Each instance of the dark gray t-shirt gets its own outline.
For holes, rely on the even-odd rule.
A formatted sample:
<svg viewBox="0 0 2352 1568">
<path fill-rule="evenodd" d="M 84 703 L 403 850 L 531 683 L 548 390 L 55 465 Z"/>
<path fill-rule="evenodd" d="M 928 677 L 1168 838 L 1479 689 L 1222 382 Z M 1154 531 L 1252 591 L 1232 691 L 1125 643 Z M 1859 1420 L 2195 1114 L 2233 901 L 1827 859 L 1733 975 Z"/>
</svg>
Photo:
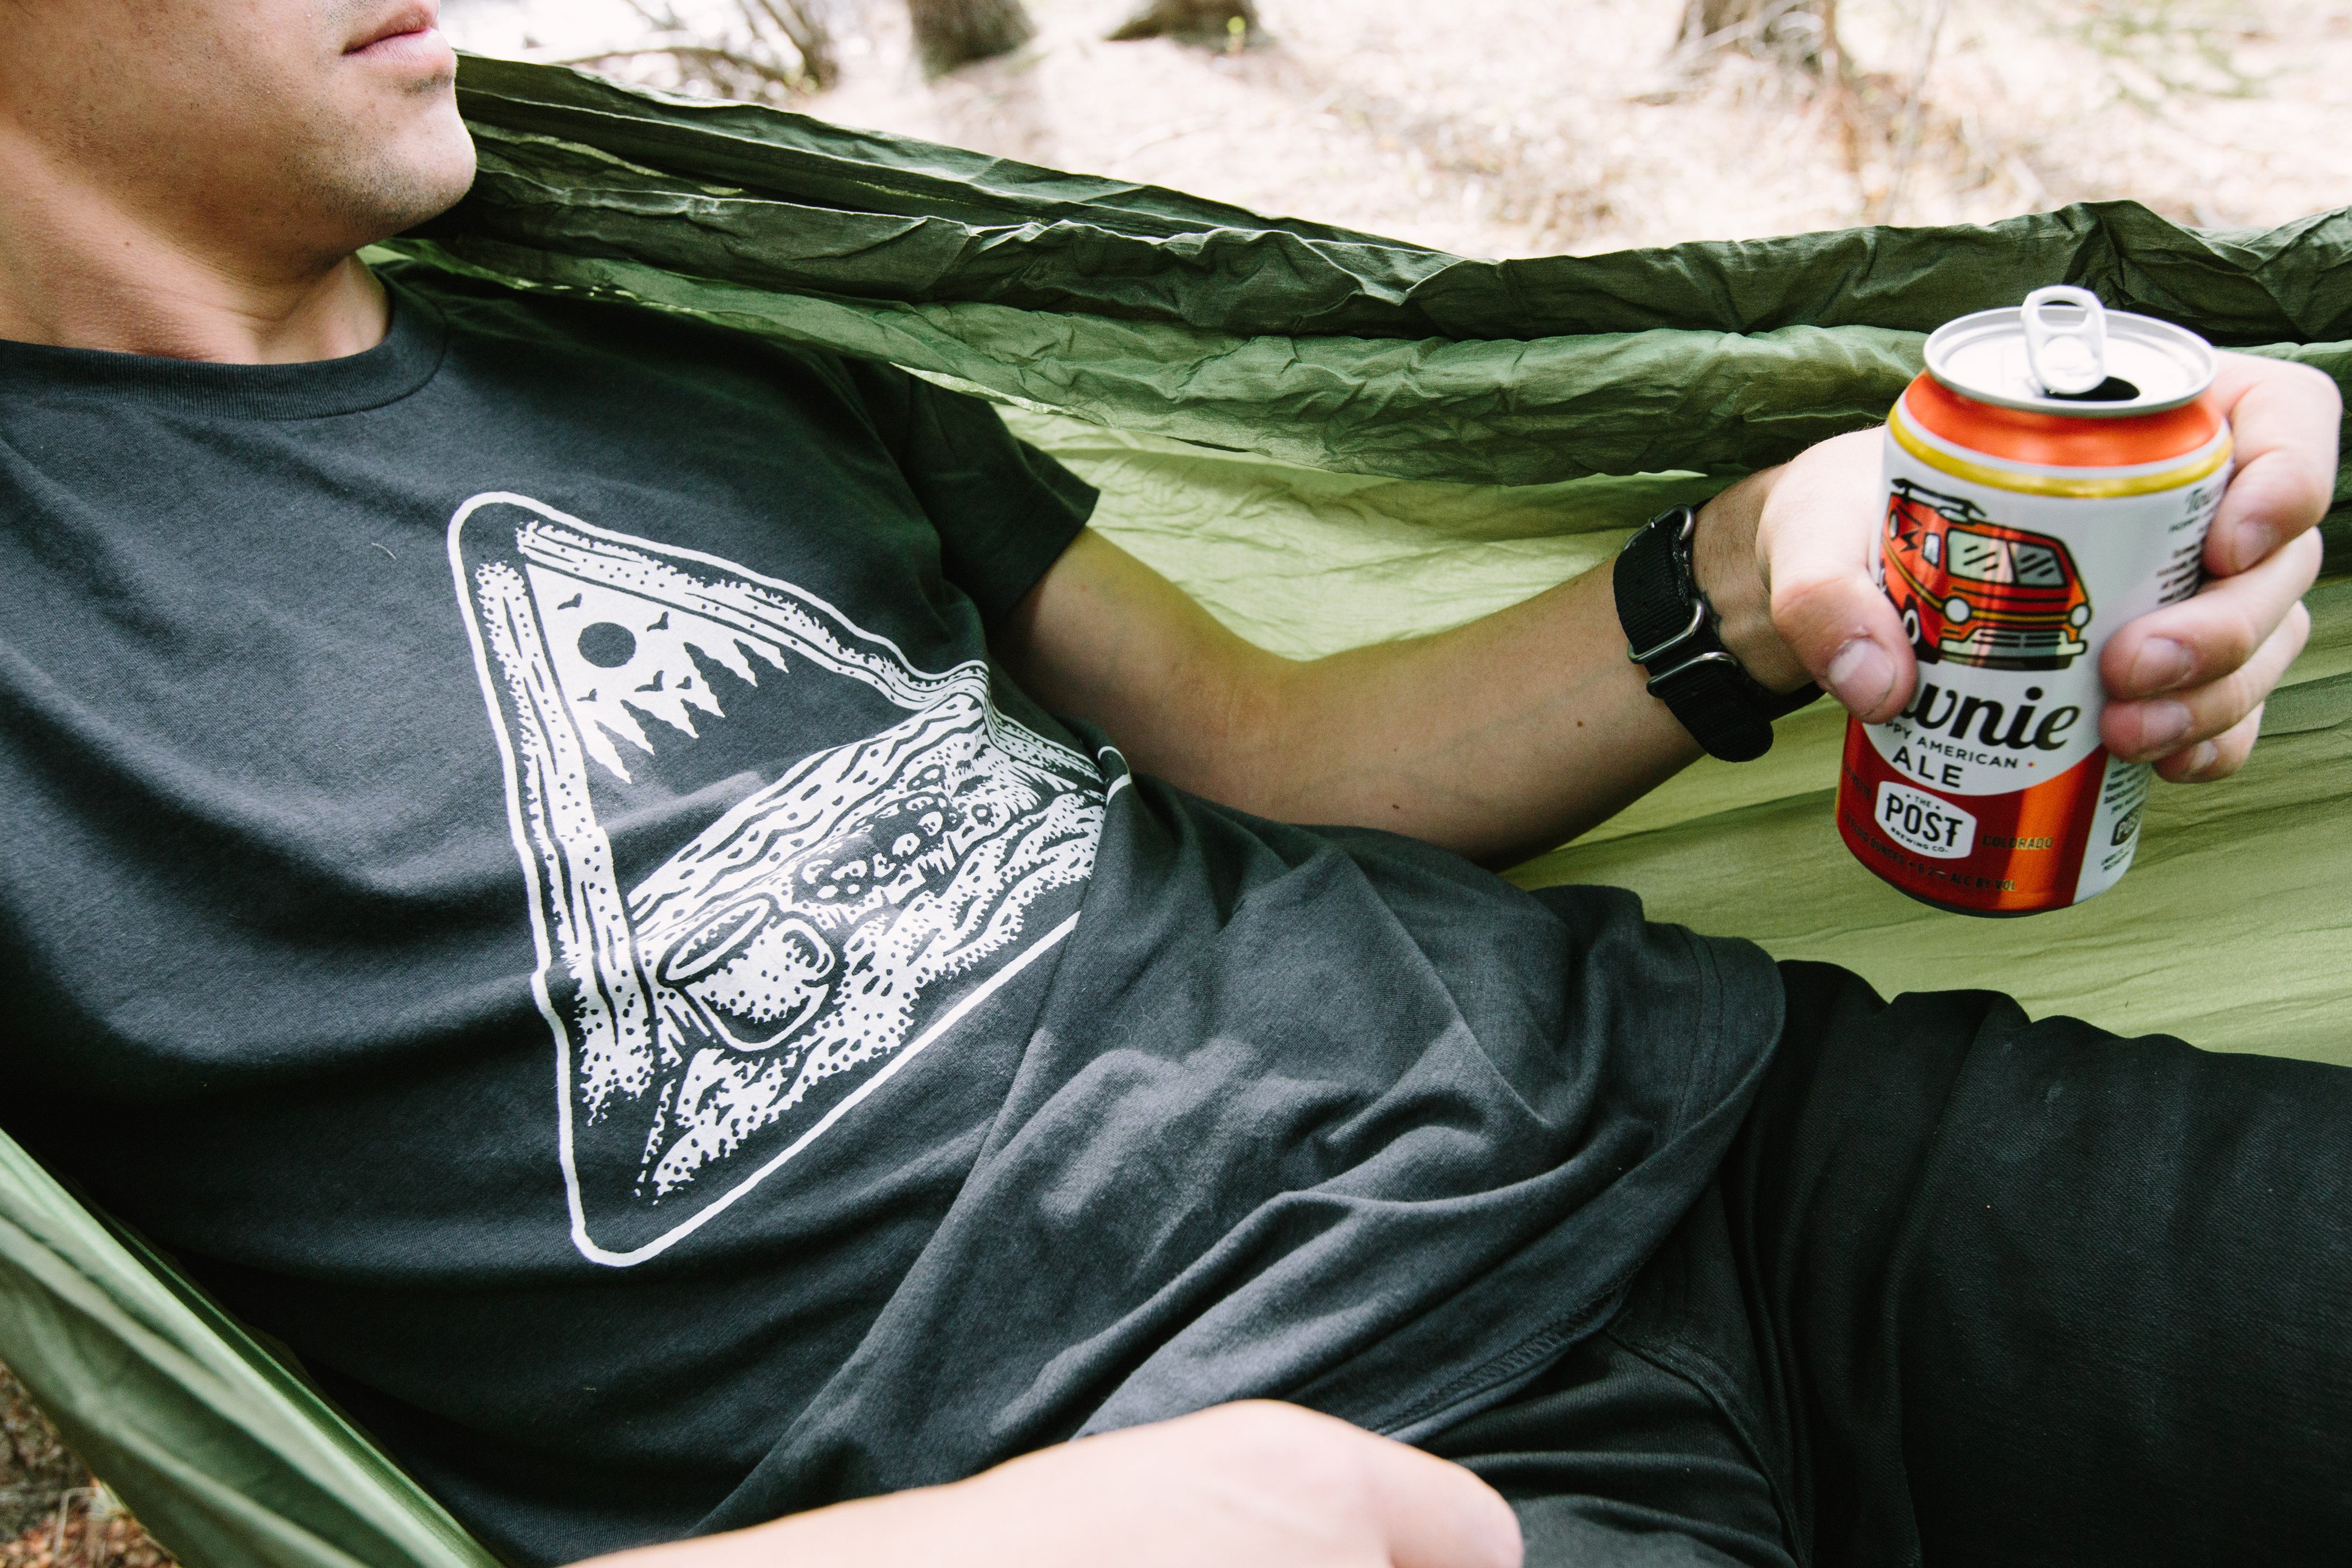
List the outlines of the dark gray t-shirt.
<svg viewBox="0 0 2352 1568">
<path fill-rule="evenodd" d="M 1389 835 L 1272 825 L 1129 775 L 1109 738 L 1049 718 L 991 669 L 985 637 L 1082 527 L 1092 494 L 974 402 L 904 376 L 623 308 L 531 300 L 408 271 L 388 340 L 352 360 L 232 368 L 0 343 L 0 1119 L 268 1331 L 490 1544 L 521 1563 L 554 1561 L 959 1474 L 1053 1440 L 1249 1396 L 1293 1398 L 1407 1437 L 1437 1430 L 1526 1378 L 1591 1326 L 1711 1174 L 1779 1027 L 1778 979 L 1760 952 L 1644 924 L 1629 895 L 1589 888 L 1529 896 L 1441 852 Z"/>
</svg>

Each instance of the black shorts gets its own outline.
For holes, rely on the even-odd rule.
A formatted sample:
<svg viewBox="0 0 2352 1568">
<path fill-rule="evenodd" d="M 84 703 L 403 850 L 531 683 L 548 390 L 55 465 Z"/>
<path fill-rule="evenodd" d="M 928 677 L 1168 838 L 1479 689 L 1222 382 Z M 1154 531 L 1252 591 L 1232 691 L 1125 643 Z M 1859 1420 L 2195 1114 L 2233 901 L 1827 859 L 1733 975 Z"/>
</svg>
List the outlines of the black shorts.
<svg viewBox="0 0 2352 1568">
<path fill-rule="evenodd" d="M 1882 1565 L 2332 1563 L 2352 1562 L 2352 1071 L 2306 1062 L 2200 1052 L 2168 1038 L 2123 1041 L 2070 1019 L 2029 1022 L 2011 1000 L 1984 992 L 1906 996 L 1885 1004 L 1854 976 L 1823 965 L 1786 965 L 1789 1019 L 1765 1088 L 1717 1181 L 1637 1281 L 1610 1325 L 1510 1400 L 1429 1443 L 1495 1483 L 1520 1512 L 1530 1568 L 1631 1564 Z"/>
</svg>

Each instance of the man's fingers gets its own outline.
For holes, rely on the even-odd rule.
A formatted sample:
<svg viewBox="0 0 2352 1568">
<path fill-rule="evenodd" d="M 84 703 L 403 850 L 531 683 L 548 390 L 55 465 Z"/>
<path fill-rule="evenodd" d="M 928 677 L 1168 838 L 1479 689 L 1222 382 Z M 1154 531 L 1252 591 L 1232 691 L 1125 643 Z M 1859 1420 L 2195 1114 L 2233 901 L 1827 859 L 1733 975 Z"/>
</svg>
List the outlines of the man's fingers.
<svg viewBox="0 0 2352 1568">
<path fill-rule="evenodd" d="M 1521 1542 L 1515 1514 L 1494 1490 L 1467 1469 L 1329 1416 L 1277 1402 L 1250 1401 L 1217 1406 L 1164 1423 L 1075 1441 L 1002 1466 L 961 1488 L 984 1501 L 982 1519 L 1031 1521 L 996 1538 L 1008 1547 L 987 1568 L 1087 1568 L 1114 1561 L 1146 1568 L 1521 1568 Z"/>
<path fill-rule="evenodd" d="M 2101 737 L 2113 753 L 2129 761 L 2165 759 L 2162 776 L 2176 780 L 2221 778 L 2242 763 L 2254 738 L 2252 731 L 2238 736 L 2303 648 L 2309 633 L 2309 614 L 2298 602 L 2249 660 L 2219 680 L 2147 701 L 2109 704 L 2101 716 Z M 2231 761 L 2219 743 L 2224 737 L 2242 738 L 2244 746 Z"/>
<path fill-rule="evenodd" d="M 1393 1568 L 1520 1568 L 1524 1545 L 1515 1513 L 1498 1493 L 1467 1469 L 1402 1444 L 1377 1438 L 1380 1447 L 1365 1456 L 1372 1469 L 1370 1488 Z"/>
<path fill-rule="evenodd" d="M 1899 711 L 1911 694 L 1916 674 L 1916 657 L 1896 612 L 1867 576 L 1852 575 L 1803 580 L 1784 591 L 1776 587 L 1773 601 L 1776 627 L 1819 684 L 1854 714 L 1869 722 L 1880 722 Z"/>
<path fill-rule="evenodd" d="M 2100 670 L 2104 686 L 2112 701 L 2133 701 L 2207 684 L 2240 669 L 2270 638 L 2315 581 L 2324 551 L 2321 539 L 2307 531 L 2245 573 L 2210 580 L 2191 598 L 2142 615 L 2117 631 L 2101 654 Z"/>
<path fill-rule="evenodd" d="M 1907 700 L 1916 678 L 1916 661 L 1899 616 L 1868 573 L 1871 532 L 1883 517 L 1879 433 L 1864 432 L 1822 443 L 1790 464 L 1767 501 L 1758 535 L 1770 585 L 1772 621 L 1777 632 L 1817 682 L 1859 716 L 1873 722 L 1890 716 Z"/>
<path fill-rule="evenodd" d="M 2307 366 L 2226 353 L 2220 358 L 2215 391 L 2231 422 L 2238 466 L 2205 544 L 2208 586 L 2189 601 L 2138 619 L 2117 633 L 2102 658 L 2101 675 L 2113 697 L 2102 716 L 2102 738 L 2118 757 L 2156 762 L 2158 776 L 2179 783 L 2226 778 L 2242 766 L 2258 737 L 2263 703 L 2308 638 L 2309 616 L 2299 601 L 2316 575 L 2322 551 L 2314 529 L 2331 502 L 2343 410 L 2333 381 Z"/>
<path fill-rule="evenodd" d="M 2332 493 L 2342 415 L 2341 395 L 2332 379 L 2307 366 L 2254 356 L 2221 354 L 2214 389 L 2231 423 L 2237 468 L 2206 542 L 2207 572 L 2218 578 L 2246 570 L 2288 540 L 2315 525 L 2327 508 Z"/>
<path fill-rule="evenodd" d="M 2205 544 L 2204 561 L 2208 576 L 2221 577 L 2249 570 L 2287 542 L 2314 527 L 2326 512 L 2332 491 L 2332 473 L 2321 480 L 2305 448 L 2280 448 L 2258 453 L 2245 461 L 2233 476 Z"/>
<path fill-rule="evenodd" d="M 2203 594 L 2122 628 L 2102 656 L 2101 674 L 2113 697 L 2103 733 L 2120 754 L 2161 757 L 2231 732 L 2263 697 L 2284 666 L 2274 656 L 2278 634 L 2316 570 L 2319 550 L 2312 528 L 2326 511 L 2332 490 L 2342 400 L 2328 377 L 2293 362 L 2228 354 L 2221 356 L 2215 391 L 2232 423 L 2239 471 L 2223 497 L 2205 550 L 2210 583 Z M 1867 570 L 1871 534 L 1884 517 L 1876 432 L 1822 443 L 1786 465 L 1764 503 L 1755 538 L 1769 586 L 1772 628 L 1798 662 L 1853 712 L 1873 723 L 1894 716 L 1908 698 L 1917 677 L 1911 634 Z"/>
<path fill-rule="evenodd" d="M 2264 708 L 2259 705 L 2252 713 L 2221 735 L 2186 748 L 2157 763 L 2157 775 L 2173 783 L 2197 783 L 2215 781 L 2236 772 L 2246 761 L 2258 738 Z"/>
</svg>

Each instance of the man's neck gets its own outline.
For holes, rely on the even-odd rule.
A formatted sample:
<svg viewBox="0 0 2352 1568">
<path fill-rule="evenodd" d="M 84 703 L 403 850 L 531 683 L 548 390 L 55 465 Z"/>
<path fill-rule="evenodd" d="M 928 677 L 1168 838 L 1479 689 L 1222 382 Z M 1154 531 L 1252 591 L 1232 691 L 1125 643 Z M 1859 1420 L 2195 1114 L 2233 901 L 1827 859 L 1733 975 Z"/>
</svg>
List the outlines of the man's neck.
<svg viewBox="0 0 2352 1568">
<path fill-rule="evenodd" d="M 364 351 L 383 340 L 390 317 L 383 287 L 354 256 L 321 256 L 309 262 L 265 261 L 254 251 L 198 246 L 146 225 L 106 193 L 15 165 L 7 170 L 8 200 L 0 209 L 0 339 L 222 363 L 287 363 L 339 358 Z"/>
</svg>

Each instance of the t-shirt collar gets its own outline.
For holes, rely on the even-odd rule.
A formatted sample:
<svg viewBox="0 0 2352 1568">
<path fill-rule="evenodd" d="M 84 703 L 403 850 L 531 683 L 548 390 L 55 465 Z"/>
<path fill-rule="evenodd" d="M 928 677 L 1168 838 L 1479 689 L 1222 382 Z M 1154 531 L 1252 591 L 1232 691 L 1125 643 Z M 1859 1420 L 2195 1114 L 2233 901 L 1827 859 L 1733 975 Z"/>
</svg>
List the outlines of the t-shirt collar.
<svg viewBox="0 0 2352 1568">
<path fill-rule="evenodd" d="M 0 340 L 0 398 L 15 394 L 47 396 L 86 391 L 111 399 L 130 399 L 194 409 L 216 417 L 290 420 L 345 414 L 384 405 L 412 393 L 430 380 L 441 363 L 446 345 L 446 322 L 431 302 L 385 278 L 390 315 L 389 330 L 379 345 L 358 354 L 319 361 L 263 365 L 227 364 Z"/>
</svg>

